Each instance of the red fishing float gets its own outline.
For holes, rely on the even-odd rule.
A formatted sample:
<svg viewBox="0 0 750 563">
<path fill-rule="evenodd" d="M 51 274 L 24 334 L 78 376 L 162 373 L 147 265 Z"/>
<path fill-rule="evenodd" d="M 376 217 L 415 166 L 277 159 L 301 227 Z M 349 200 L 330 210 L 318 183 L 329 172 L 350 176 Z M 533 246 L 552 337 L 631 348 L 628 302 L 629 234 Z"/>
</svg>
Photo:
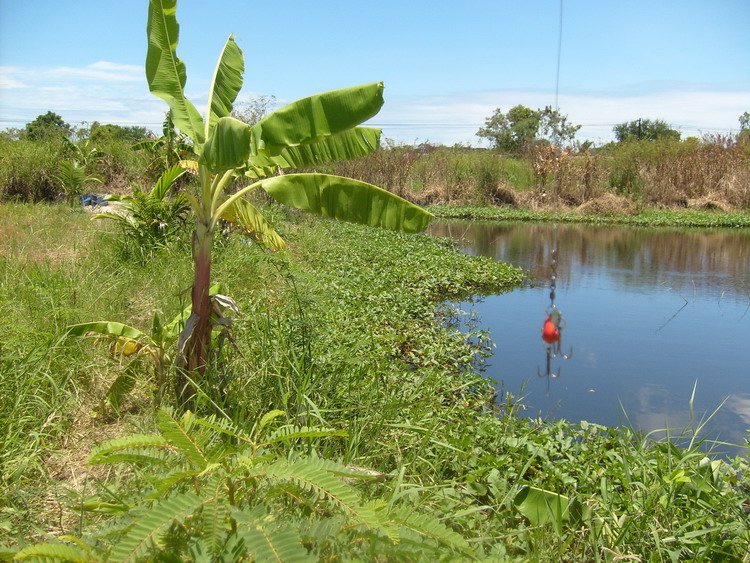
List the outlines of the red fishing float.
<svg viewBox="0 0 750 563">
<path fill-rule="evenodd" d="M 560 337 L 560 330 L 558 326 L 553 322 L 550 316 L 547 316 L 544 322 L 542 330 L 542 337 L 545 342 L 549 344 L 553 344 L 559 341 Z"/>
</svg>

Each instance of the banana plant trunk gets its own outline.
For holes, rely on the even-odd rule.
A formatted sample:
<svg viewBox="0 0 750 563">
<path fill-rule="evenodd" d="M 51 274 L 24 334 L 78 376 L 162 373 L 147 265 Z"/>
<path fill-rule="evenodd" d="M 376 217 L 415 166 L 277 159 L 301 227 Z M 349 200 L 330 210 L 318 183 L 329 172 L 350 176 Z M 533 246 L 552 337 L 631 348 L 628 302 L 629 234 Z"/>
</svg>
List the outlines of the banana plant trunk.
<svg viewBox="0 0 750 563">
<path fill-rule="evenodd" d="M 186 367 L 190 373 L 201 375 L 205 373 L 211 342 L 212 325 L 211 320 L 211 304 L 209 292 L 211 280 L 211 271 L 212 259 L 211 254 L 213 233 L 211 227 L 199 221 L 193 236 L 193 248 L 195 268 L 195 273 L 192 291 L 192 312 L 198 316 L 191 338 L 191 343 L 187 350 Z"/>
</svg>

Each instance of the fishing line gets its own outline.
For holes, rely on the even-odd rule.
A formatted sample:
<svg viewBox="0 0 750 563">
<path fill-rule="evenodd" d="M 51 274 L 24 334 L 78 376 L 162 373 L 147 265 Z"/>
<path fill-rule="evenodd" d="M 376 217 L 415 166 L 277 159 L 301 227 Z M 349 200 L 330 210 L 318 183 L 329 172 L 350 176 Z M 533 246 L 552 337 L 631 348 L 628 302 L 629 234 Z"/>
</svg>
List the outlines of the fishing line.
<svg viewBox="0 0 750 563">
<path fill-rule="evenodd" d="M 559 22 L 558 45 L 558 49 L 556 71 L 555 96 L 555 110 L 559 112 L 559 106 L 558 102 L 559 94 L 559 84 L 560 78 L 561 58 L 562 40 L 563 24 L 563 0 L 560 0 Z"/>
</svg>

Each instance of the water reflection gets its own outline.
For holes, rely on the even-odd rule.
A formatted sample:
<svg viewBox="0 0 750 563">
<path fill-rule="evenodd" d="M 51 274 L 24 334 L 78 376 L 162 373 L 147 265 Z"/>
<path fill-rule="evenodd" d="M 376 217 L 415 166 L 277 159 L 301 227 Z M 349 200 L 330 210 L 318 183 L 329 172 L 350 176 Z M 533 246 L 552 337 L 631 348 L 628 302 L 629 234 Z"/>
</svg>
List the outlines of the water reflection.
<svg viewBox="0 0 750 563">
<path fill-rule="evenodd" d="M 739 300 L 747 304 L 750 299 L 750 231 L 742 229 L 726 230 L 666 229 L 629 228 L 606 226 L 471 222 L 437 222 L 431 226 L 430 234 L 449 237 L 462 241 L 469 252 L 521 266 L 541 280 L 549 279 L 549 258 L 555 238 L 559 247 L 559 262 L 565 266 L 558 275 L 559 284 L 569 284 L 572 275 L 583 276 L 606 269 L 607 273 L 623 290 L 640 291 L 649 286 L 668 286 L 674 291 L 717 294 L 723 298 Z"/>
<path fill-rule="evenodd" d="M 562 417 L 574 421 L 584 419 L 608 425 L 630 424 L 646 432 L 693 425 L 726 401 L 708 426 L 720 440 L 742 444 L 750 424 L 750 350 L 744 336 L 750 327 L 750 230 L 639 229 L 597 226 L 514 223 L 438 222 L 431 227 L 432 234 L 457 239 L 466 252 L 492 257 L 525 268 L 537 281 L 506 295 L 491 296 L 479 302 L 460 304 L 465 310 L 474 308 L 498 347 L 487 374 L 513 393 L 523 388 L 529 416 Z M 558 245 L 557 304 L 566 316 L 565 347 L 573 346 L 574 356 L 564 364 L 562 377 L 549 381 L 536 378 L 537 370 L 545 364 L 541 328 L 549 302 L 550 253 Z M 696 389 L 693 413 L 689 408 L 694 385 Z"/>
</svg>

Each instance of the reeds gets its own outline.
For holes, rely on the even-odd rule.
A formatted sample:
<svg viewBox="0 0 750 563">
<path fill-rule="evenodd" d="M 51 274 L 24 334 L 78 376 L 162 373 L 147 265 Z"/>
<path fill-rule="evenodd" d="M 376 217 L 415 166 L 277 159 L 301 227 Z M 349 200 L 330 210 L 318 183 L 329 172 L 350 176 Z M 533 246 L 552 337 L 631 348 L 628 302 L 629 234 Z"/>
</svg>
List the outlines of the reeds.
<svg viewBox="0 0 750 563">
<path fill-rule="evenodd" d="M 574 208 L 607 196 L 607 202 L 589 207 L 611 207 L 612 195 L 626 200 L 616 207 L 627 213 L 634 207 L 681 208 L 689 207 L 729 211 L 750 208 L 750 151 L 738 136 L 707 136 L 701 140 L 618 143 L 598 149 L 586 148 L 562 152 L 544 144 L 535 145 L 521 158 L 506 157 L 487 150 L 454 147 L 414 146 L 390 144 L 366 158 L 330 166 L 331 171 L 373 183 L 422 204 L 483 205 L 511 205 L 536 210 L 560 207 Z"/>
</svg>

